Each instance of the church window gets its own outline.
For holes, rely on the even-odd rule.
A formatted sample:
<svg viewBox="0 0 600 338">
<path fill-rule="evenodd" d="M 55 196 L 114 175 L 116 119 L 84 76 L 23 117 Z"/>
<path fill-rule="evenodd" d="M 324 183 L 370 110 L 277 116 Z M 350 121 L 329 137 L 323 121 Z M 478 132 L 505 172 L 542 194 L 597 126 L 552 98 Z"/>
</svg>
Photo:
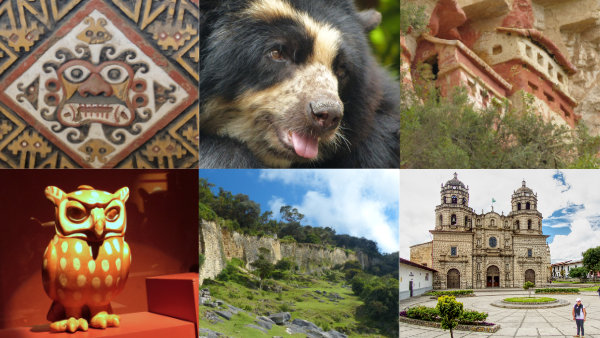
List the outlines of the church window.
<svg viewBox="0 0 600 338">
<path fill-rule="evenodd" d="M 441 227 L 443 220 L 443 216 L 441 215 L 439 215 L 439 224 Z"/>
<path fill-rule="evenodd" d="M 517 203 L 517 210 L 521 210 L 521 203 Z"/>
<path fill-rule="evenodd" d="M 532 257 L 532 249 L 528 249 L 528 257 Z"/>
<path fill-rule="evenodd" d="M 457 221 L 456 216 L 457 215 L 453 214 L 451 216 L 451 225 L 456 225 Z"/>
<path fill-rule="evenodd" d="M 462 204 L 465 205 L 466 205 L 466 198 L 463 198 L 462 200 Z"/>
<path fill-rule="evenodd" d="M 532 221 L 530 220 L 528 220 L 528 230 L 531 230 L 532 228 Z"/>
<path fill-rule="evenodd" d="M 457 204 L 457 198 L 454 194 L 452 197 L 452 204 Z"/>
<path fill-rule="evenodd" d="M 517 220 L 515 223 L 516 229 L 520 229 L 520 222 Z"/>
<path fill-rule="evenodd" d="M 464 221 L 464 226 L 467 227 L 468 223 L 468 218 L 469 217 L 465 216 Z"/>
<path fill-rule="evenodd" d="M 491 248 L 495 248 L 497 245 L 497 239 L 494 237 L 490 237 L 489 241 L 489 245 Z"/>
<path fill-rule="evenodd" d="M 529 210 L 531 205 L 530 202 L 527 202 L 526 205 L 526 209 Z"/>
<path fill-rule="evenodd" d="M 495 219 L 491 219 L 490 224 L 493 228 L 495 225 Z"/>
<path fill-rule="evenodd" d="M 453 246 L 452 248 L 451 246 L 451 256 L 457 256 L 457 247 Z"/>
<path fill-rule="evenodd" d="M 429 280 L 428 275 L 428 273 L 426 273 L 425 277 L 425 281 L 428 281 Z"/>
</svg>

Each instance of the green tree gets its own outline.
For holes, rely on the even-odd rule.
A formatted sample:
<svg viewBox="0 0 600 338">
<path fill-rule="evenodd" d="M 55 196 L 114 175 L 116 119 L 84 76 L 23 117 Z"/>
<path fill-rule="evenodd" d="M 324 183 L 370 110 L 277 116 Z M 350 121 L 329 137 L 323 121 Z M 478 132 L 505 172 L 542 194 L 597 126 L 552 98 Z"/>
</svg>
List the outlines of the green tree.
<svg viewBox="0 0 600 338">
<path fill-rule="evenodd" d="M 529 297 L 531 297 L 531 288 L 535 287 L 535 285 L 534 283 L 530 281 L 526 281 L 523 286 L 524 290 L 528 290 L 529 292 Z"/>
<path fill-rule="evenodd" d="M 576 267 L 569 270 L 569 277 L 574 278 L 578 278 L 583 279 L 587 277 L 588 271 L 584 266 L 580 267 Z"/>
<path fill-rule="evenodd" d="M 264 280 L 268 278 L 272 273 L 274 269 L 274 266 L 269 259 L 266 259 L 270 253 L 267 248 L 261 247 L 259 250 L 259 255 L 258 259 L 250 264 L 254 269 L 254 272 L 260 280 L 260 284 L 259 288 L 262 289 L 263 284 Z"/>
<path fill-rule="evenodd" d="M 464 88 L 459 88 L 444 98 L 428 83 L 414 90 L 402 90 L 400 144 L 401 166 L 407 168 L 549 168 L 582 167 L 596 168 L 600 166 L 600 162 L 596 155 L 599 149 L 600 137 L 593 137 L 589 135 L 586 128 L 582 125 L 575 130 L 546 121 L 532 109 L 531 95 L 523 94 L 523 103 L 519 106 L 510 107 L 507 103 L 499 103 L 483 111 L 475 108 L 470 102 Z"/>
<path fill-rule="evenodd" d="M 594 273 L 594 279 L 595 281 L 597 271 L 600 271 L 600 247 L 595 247 L 597 248 L 591 248 L 582 253 L 583 257 L 583 266 L 589 271 Z"/>
<path fill-rule="evenodd" d="M 452 338 L 453 338 L 453 330 L 458 324 L 458 319 L 461 315 L 463 311 L 463 303 L 457 302 L 454 296 L 442 296 L 438 298 L 438 302 L 436 306 L 441 318 L 441 325 L 443 329 L 449 329 Z"/>
</svg>

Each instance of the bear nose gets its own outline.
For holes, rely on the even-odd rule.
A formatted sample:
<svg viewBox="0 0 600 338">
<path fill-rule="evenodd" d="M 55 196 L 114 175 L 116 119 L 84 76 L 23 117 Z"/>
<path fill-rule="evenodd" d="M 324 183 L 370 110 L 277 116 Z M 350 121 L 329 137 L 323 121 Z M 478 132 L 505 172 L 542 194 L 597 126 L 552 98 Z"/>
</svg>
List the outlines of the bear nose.
<svg viewBox="0 0 600 338">
<path fill-rule="evenodd" d="M 342 108 L 341 104 L 337 102 L 329 100 L 321 100 L 319 101 L 313 101 L 309 103 L 310 109 L 311 110 L 310 114 L 312 118 L 313 124 L 324 131 L 327 131 L 335 128 L 338 126 L 343 115 Z"/>
</svg>

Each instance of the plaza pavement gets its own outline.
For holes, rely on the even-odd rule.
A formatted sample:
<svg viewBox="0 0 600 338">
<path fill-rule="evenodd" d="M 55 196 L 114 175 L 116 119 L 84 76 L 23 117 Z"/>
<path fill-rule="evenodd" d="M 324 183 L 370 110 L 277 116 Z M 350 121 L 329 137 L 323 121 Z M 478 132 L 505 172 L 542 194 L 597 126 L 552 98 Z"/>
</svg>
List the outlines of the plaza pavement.
<svg viewBox="0 0 600 338">
<path fill-rule="evenodd" d="M 502 325 L 496 333 L 479 333 L 454 330 L 454 337 L 491 337 L 495 338 L 518 337 L 573 337 L 576 333 L 576 325 L 572 318 L 571 311 L 577 297 L 581 298 L 587 312 L 587 318 L 584 325 L 586 338 L 600 338 L 600 298 L 596 292 L 583 292 L 578 295 L 545 295 L 549 297 L 568 300 L 570 305 L 555 308 L 543 309 L 508 309 L 492 306 L 491 303 L 513 296 L 527 296 L 528 292 L 516 289 L 506 290 L 490 290 L 475 291 L 476 297 L 465 297 L 456 299 L 464 304 L 464 308 L 488 313 L 489 315 L 486 321 Z M 450 331 L 408 324 L 400 322 L 400 337 L 404 338 L 413 337 L 450 337 Z M 421 296 L 400 301 L 400 312 L 409 306 L 423 305 L 435 308 L 437 301 L 425 296 Z"/>
</svg>

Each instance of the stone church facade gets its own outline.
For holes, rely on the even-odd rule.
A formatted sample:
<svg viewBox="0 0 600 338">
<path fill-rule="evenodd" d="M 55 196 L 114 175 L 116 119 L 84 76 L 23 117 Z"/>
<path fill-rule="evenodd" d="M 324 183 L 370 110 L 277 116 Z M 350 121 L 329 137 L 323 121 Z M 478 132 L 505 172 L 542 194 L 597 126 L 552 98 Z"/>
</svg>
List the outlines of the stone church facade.
<svg viewBox="0 0 600 338">
<path fill-rule="evenodd" d="M 469 187 L 455 177 L 441 186 L 441 202 L 435 209 L 435 228 L 430 231 L 434 238 L 431 242 L 411 247 L 411 257 L 423 256 L 423 249 L 431 246 L 431 267 L 438 272 L 434 274 L 433 285 L 434 289 L 509 287 L 522 287 L 525 281 L 532 281 L 538 286 L 548 282 L 550 275 L 550 253 L 546 240 L 548 236 L 542 233 L 542 215 L 537 209 L 537 196 L 523 181 L 521 186 L 512 194 L 511 201 L 512 210 L 506 215 L 494 211 L 478 214 L 469 206 Z"/>
</svg>

